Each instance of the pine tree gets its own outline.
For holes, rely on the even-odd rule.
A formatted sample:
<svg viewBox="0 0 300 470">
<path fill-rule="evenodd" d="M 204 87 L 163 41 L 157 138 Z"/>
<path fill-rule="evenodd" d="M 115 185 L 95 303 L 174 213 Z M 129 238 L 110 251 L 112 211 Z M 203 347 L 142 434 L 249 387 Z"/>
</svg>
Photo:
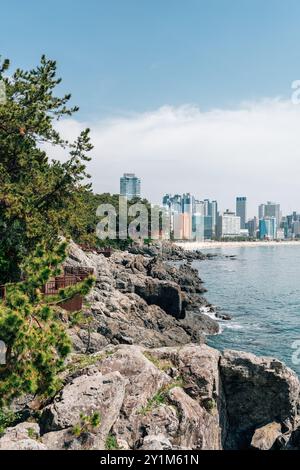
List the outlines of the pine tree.
<svg viewBox="0 0 300 470">
<path fill-rule="evenodd" d="M 56 121 L 72 115 L 79 108 L 67 106 L 71 96 L 68 94 L 60 98 L 56 97 L 55 90 L 62 80 L 56 76 L 56 61 L 47 60 L 44 55 L 39 66 L 29 71 L 17 70 L 8 76 L 9 61 L 0 62 L 0 79 L 5 86 L 6 102 L 0 101 L 0 284 L 20 280 L 20 265 L 28 254 L 33 252 L 38 243 L 48 243 L 49 248 L 55 245 L 60 235 L 70 235 L 71 230 L 82 224 L 77 214 L 84 213 L 82 195 L 91 187 L 87 182 L 86 162 L 90 160 L 89 153 L 92 148 L 89 137 L 89 129 L 83 130 L 73 143 L 63 139 L 55 127 Z M 67 159 L 63 162 L 52 159 L 51 150 L 55 147 L 63 148 Z M 66 227 L 70 229 L 67 234 Z M 45 151 L 46 145 L 49 150 Z"/>
<path fill-rule="evenodd" d="M 61 272 L 60 266 L 66 256 L 66 243 L 61 243 L 51 252 L 41 246 L 36 249 L 34 254 L 30 256 L 22 266 L 25 281 L 6 286 L 6 298 L 0 302 L 0 339 L 6 344 L 6 364 L 0 367 L 0 407 L 8 404 L 13 398 L 26 393 L 51 395 L 55 392 L 58 380 L 57 376 L 70 350 L 70 341 L 60 318 L 60 304 L 78 294 L 87 295 L 95 280 L 91 277 L 78 284 L 60 290 L 57 295 L 49 296 L 43 296 L 42 289 L 47 281 Z"/>
</svg>

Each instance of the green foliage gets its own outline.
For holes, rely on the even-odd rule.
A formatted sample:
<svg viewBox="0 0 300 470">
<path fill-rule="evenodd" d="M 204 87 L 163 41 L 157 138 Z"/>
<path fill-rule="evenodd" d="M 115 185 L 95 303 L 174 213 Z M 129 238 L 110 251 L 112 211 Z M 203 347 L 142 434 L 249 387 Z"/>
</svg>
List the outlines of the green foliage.
<svg viewBox="0 0 300 470">
<path fill-rule="evenodd" d="M 76 437 L 80 437 L 83 434 L 89 432 L 95 432 L 95 431 L 100 425 L 101 421 L 101 417 L 99 412 L 95 412 L 90 415 L 84 415 L 82 412 L 80 415 L 80 422 L 74 426 L 73 426 L 72 430 L 72 434 Z"/>
<path fill-rule="evenodd" d="M 203 400 L 202 401 L 202 405 L 206 410 L 207 411 L 213 415 L 217 408 L 217 405 L 215 399 L 209 397 Z"/>
<path fill-rule="evenodd" d="M 0 408 L 0 437 L 4 432 L 6 428 L 11 426 L 14 425 L 14 424 L 18 418 L 17 414 L 11 410 L 7 408 Z"/>
<path fill-rule="evenodd" d="M 77 354 L 72 356 L 71 360 L 67 367 L 68 372 L 71 373 L 81 370 L 91 365 L 94 365 L 102 361 L 106 356 L 105 354 L 95 354 L 91 355 L 85 354 Z"/>
<path fill-rule="evenodd" d="M 0 366 L 0 407 L 9 402 L 14 398 L 25 393 L 53 395 L 57 390 L 58 386 L 57 375 L 63 364 L 64 360 L 70 351 L 71 344 L 59 316 L 60 312 L 59 305 L 66 300 L 77 294 L 86 295 L 95 281 L 92 277 L 78 284 L 59 291 L 58 295 L 49 297 L 42 295 L 41 290 L 47 281 L 52 277 L 60 273 L 60 265 L 66 257 L 66 243 L 61 243 L 50 252 L 42 247 L 38 247 L 33 255 L 29 256 L 22 268 L 25 280 L 16 284 L 6 285 L 6 300 L 0 302 L 0 338 L 7 346 L 5 365 Z"/>
<path fill-rule="evenodd" d="M 116 437 L 113 434 L 109 433 L 106 439 L 105 444 L 105 449 L 108 450 L 120 450 L 120 448 L 117 442 L 117 441 Z"/>
<path fill-rule="evenodd" d="M 150 412 L 154 408 L 159 406 L 163 404 L 167 404 L 169 401 L 168 395 L 171 390 L 176 387 L 183 387 L 184 383 L 182 378 L 178 377 L 175 381 L 169 383 L 160 388 L 155 395 L 148 400 L 146 405 L 140 410 L 140 414 L 145 415 Z"/>
<path fill-rule="evenodd" d="M 83 202 L 81 206 L 80 212 L 76 211 L 76 219 L 80 219 L 80 223 L 75 224 L 71 215 L 70 222 L 70 226 L 68 230 L 74 240 L 79 243 L 88 244 L 94 247 L 103 247 L 110 246 L 117 249 L 125 250 L 133 243 L 129 236 L 123 240 L 119 235 L 119 195 L 117 194 L 112 195 L 108 193 L 98 194 L 94 194 L 90 191 L 86 191 L 81 194 Z M 97 239 L 96 230 L 97 225 L 100 220 L 98 216 L 96 215 L 97 209 L 101 204 L 109 204 L 115 209 L 116 217 L 116 226 L 117 238 L 114 240 L 109 239 L 103 240 Z M 151 205 L 146 199 L 134 198 L 126 202 L 128 209 L 133 205 L 137 203 L 141 203 L 147 208 L 149 215 L 149 234 L 151 229 Z M 136 217 L 128 216 L 127 224 L 128 226 L 134 219 Z M 151 239 L 146 239 L 149 244 Z"/>
<path fill-rule="evenodd" d="M 78 107 L 68 107 L 69 95 L 58 98 L 55 94 L 55 90 L 62 80 L 56 76 L 56 62 L 47 59 L 43 56 L 38 67 L 28 71 L 18 69 L 8 77 L 9 61 L 0 62 L 0 78 L 4 81 L 7 99 L 5 104 L 0 104 L 0 283 L 20 280 L 20 265 L 28 254 L 33 253 L 38 242 L 47 243 L 50 249 L 54 246 L 60 234 L 69 235 L 68 230 L 72 226 L 74 231 L 81 226 L 80 214 L 84 213 L 84 194 L 88 193 L 90 187 L 86 182 L 86 162 L 90 159 L 88 154 L 92 148 L 89 137 L 89 129 L 84 130 L 74 142 L 65 141 L 55 128 L 55 122 L 78 111 Z M 63 148 L 67 158 L 63 161 L 51 159 L 51 152 L 54 147 Z M 45 151 L 49 147 L 49 156 Z"/>
<path fill-rule="evenodd" d="M 147 359 L 155 365 L 159 370 L 166 371 L 173 367 L 173 366 L 172 362 L 164 359 L 160 359 L 151 354 L 150 352 L 146 351 L 143 354 Z"/>
<path fill-rule="evenodd" d="M 28 437 L 31 439 L 38 439 L 39 437 L 39 436 L 34 429 L 35 428 L 28 428 L 27 433 L 28 433 Z"/>
</svg>

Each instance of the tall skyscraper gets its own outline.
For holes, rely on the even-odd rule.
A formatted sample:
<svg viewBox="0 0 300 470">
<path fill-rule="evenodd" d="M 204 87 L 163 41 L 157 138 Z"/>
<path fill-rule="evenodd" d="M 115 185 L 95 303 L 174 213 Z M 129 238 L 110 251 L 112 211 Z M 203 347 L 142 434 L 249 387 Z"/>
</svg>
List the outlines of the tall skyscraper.
<svg viewBox="0 0 300 470">
<path fill-rule="evenodd" d="M 120 193 L 122 196 L 126 196 L 129 200 L 135 197 L 140 197 L 141 195 L 141 182 L 140 178 L 136 177 L 136 175 L 132 173 L 124 173 L 123 177 L 120 178 Z"/>
<path fill-rule="evenodd" d="M 247 217 L 247 198 L 245 197 L 237 197 L 236 200 L 236 214 L 239 218 L 240 217 L 241 224 L 240 228 L 243 229 L 247 228 L 246 227 Z"/>
<path fill-rule="evenodd" d="M 275 217 L 277 225 L 278 229 L 280 227 L 281 217 L 280 204 L 278 204 L 274 202 L 268 201 L 267 204 L 261 204 L 259 207 L 259 219 L 262 219 L 266 217 Z"/>
<path fill-rule="evenodd" d="M 187 194 L 183 194 L 182 199 L 182 211 L 183 213 L 187 213 L 191 215 L 194 213 L 195 200 L 194 196 L 189 193 L 185 193 Z"/>
<path fill-rule="evenodd" d="M 204 241 L 205 237 L 204 236 L 204 221 L 205 217 L 203 214 L 199 213 L 196 212 L 192 217 L 192 225 L 193 235 L 193 239 L 199 242 Z"/>
<path fill-rule="evenodd" d="M 260 204 L 258 210 L 258 216 L 259 220 L 264 218 L 265 214 L 265 204 Z"/>
<path fill-rule="evenodd" d="M 195 200 L 195 213 L 200 214 L 203 216 L 205 215 L 205 208 L 204 201 Z"/>
<path fill-rule="evenodd" d="M 217 228 L 218 210 L 218 206 L 217 201 L 213 200 L 213 201 L 208 200 L 210 199 L 206 199 L 203 201 L 204 209 L 204 215 L 207 217 L 211 217 L 211 226 L 212 234 L 210 238 L 214 236 L 216 236 Z"/>
<path fill-rule="evenodd" d="M 212 225 L 212 235 L 215 236 L 216 236 L 217 231 L 218 213 L 218 204 L 216 200 L 215 200 L 211 202 L 211 207 Z"/>
</svg>

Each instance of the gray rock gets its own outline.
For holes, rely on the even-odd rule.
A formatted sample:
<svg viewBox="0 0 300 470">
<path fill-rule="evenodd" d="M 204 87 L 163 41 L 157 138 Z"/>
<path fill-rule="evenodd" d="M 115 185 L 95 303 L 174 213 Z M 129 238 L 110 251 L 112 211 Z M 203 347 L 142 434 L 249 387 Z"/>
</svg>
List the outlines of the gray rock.
<svg viewBox="0 0 300 470">
<path fill-rule="evenodd" d="M 186 394 L 182 388 L 176 387 L 169 392 L 169 397 L 172 403 L 176 408 L 180 417 L 180 423 L 178 433 L 174 443 L 185 449 L 202 450 L 221 450 L 221 435 L 217 413 L 214 415 L 209 413 L 196 401 Z"/>
<path fill-rule="evenodd" d="M 140 449 L 143 450 L 168 450 L 173 449 L 171 442 L 162 434 L 157 434 L 155 435 L 150 435 L 145 437 L 143 441 L 143 444 Z"/>
<path fill-rule="evenodd" d="M 40 435 L 40 429 L 38 424 L 29 422 L 23 422 L 14 427 L 7 428 L 4 434 L 0 439 L 0 450 L 47 450 L 47 447 L 39 441 Z"/>
<path fill-rule="evenodd" d="M 93 375 L 85 375 L 76 378 L 64 388 L 60 394 L 55 398 L 54 403 L 45 408 L 42 415 L 41 421 L 44 432 L 60 430 L 74 426 L 80 423 L 80 413 L 90 416 L 95 412 L 99 412 L 101 417 L 101 423 L 97 432 L 97 448 L 103 448 L 106 436 L 113 425 L 118 416 L 124 399 L 125 393 L 126 380 L 117 371 L 103 375 L 99 372 Z"/>
<path fill-rule="evenodd" d="M 274 422 L 266 425 L 260 428 L 256 429 L 251 441 L 251 447 L 258 450 L 271 450 L 277 440 L 281 434 L 281 424 Z"/>
<path fill-rule="evenodd" d="M 257 428 L 274 421 L 281 423 L 284 422 L 288 423 L 293 421 L 297 413 L 297 405 L 299 401 L 300 384 L 296 374 L 279 361 L 272 358 L 260 358 L 250 353 L 231 351 L 225 351 L 220 363 L 221 378 L 224 388 L 228 421 L 228 435 L 226 443 L 227 448 L 236 448 L 249 447 L 253 433 Z"/>
<path fill-rule="evenodd" d="M 170 281 L 164 281 L 150 278 L 146 278 L 141 285 L 136 285 L 134 290 L 136 294 L 143 298 L 149 305 L 156 305 L 163 309 L 166 313 L 171 315 L 178 319 L 185 318 L 185 313 L 182 307 L 182 299 L 180 289 L 178 285 Z"/>
</svg>

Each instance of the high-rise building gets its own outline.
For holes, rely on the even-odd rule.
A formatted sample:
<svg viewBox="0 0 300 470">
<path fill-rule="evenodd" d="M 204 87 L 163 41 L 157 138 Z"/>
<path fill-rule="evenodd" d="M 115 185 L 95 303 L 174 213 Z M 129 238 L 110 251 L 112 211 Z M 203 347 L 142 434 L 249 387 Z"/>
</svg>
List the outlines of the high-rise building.
<svg viewBox="0 0 300 470">
<path fill-rule="evenodd" d="M 195 201 L 195 214 L 201 214 L 203 217 L 205 214 L 205 208 L 204 201 L 196 200 Z"/>
<path fill-rule="evenodd" d="M 204 239 L 211 240 L 213 237 L 213 220 L 211 215 L 207 215 L 205 216 L 204 217 Z"/>
<path fill-rule="evenodd" d="M 194 196 L 189 193 L 185 193 L 187 194 L 183 194 L 182 199 L 182 212 L 184 213 L 193 214 L 194 212 L 195 200 Z"/>
<path fill-rule="evenodd" d="M 204 215 L 208 217 L 211 217 L 211 226 L 212 234 L 211 238 L 216 235 L 217 229 L 218 209 L 218 205 L 216 200 L 210 201 L 209 199 L 205 199 L 203 202 L 204 210 Z"/>
<path fill-rule="evenodd" d="M 217 234 L 219 238 L 227 238 L 236 237 L 240 236 L 240 230 L 241 232 L 240 225 L 240 217 L 235 214 L 234 212 L 231 212 L 228 210 L 218 217 Z"/>
<path fill-rule="evenodd" d="M 275 217 L 276 219 L 277 227 L 280 227 L 281 217 L 280 204 L 278 204 L 274 202 L 268 201 L 267 204 L 261 204 L 259 207 L 259 219 L 262 219 L 266 217 Z"/>
<path fill-rule="evenodd" d="M 294 238 L 300 238 L 300 222 L 299 220 L 295 220 L 297 221 L 294 221 L 293 226 L 293 234 Z"/>
<path fill-rule="evenodd" d="M 236 215 L 240 217 L 241 225 L 241 227 L 240 228 L 244 230 L 246 228 L 247 212 L 247 198 L 245 197 L 237 197 L 236 200 Z"/>
<path fill-rule="evenodd" d="M 262 239 L 273 240 L 277 238 L 277 224 L 276 217 L 265 217 L 262 219 L 260 219 L 259 224 L 259 233 L 260 239 Z"/>
<path fill-rule="evenodd" d="M 218 204 L 216 200 L 213 200 L 211 204 L 211 208 L 212 224 L 212 235 L 215 236 L 216 236 L 217 231 L 218 213 Z"/>
<path fill-rule="evenodd" d="M 256 238 L 257 234 L 258 226 L 258 221 L 257 217 L 252 218 L 254 219 L 248 220 L 246 226 L 248 229 L 249 236 L 252 238 Z"/>
<path fill-rule="evenodd" d="M 259 220 L 264 218 L 265 214 L 265 204 L 260 204 L 258 210 L 258 216 Z"/>
<path fill-rule="evenodd" d="M 131 199 L 135 197 L 140 197 L 141 195 L 141 180 L 132 173 L 124 173 L 124 174 L 120 179 L 120 194 L 130 200 Z"/>
<path fill-rule="evenodd" d="M 171 229 L 175 238 L 180 239 L 187 239 L 192 230 L 192 238 L 199 240 L 204 239 L 211 239 L 216 236 L 218 213 L 218 206 L 217 201 L 210 201 L 209 199 L 201 200 L 196 199 L 191 193 L 186 193 L 182 195 L 174 195 L 166 194 L 163 198 L 162 203 L 170 218 Z"/>
<path fill-rule="evenodd" d="M 193 235 L 193 239 L 200 242 L 205 240 L 204 239 L 204 221 L 205 217 L 203 214 L 199 213 L 196 212 L 192 217 L 192 225 Z"/>
</svg>

